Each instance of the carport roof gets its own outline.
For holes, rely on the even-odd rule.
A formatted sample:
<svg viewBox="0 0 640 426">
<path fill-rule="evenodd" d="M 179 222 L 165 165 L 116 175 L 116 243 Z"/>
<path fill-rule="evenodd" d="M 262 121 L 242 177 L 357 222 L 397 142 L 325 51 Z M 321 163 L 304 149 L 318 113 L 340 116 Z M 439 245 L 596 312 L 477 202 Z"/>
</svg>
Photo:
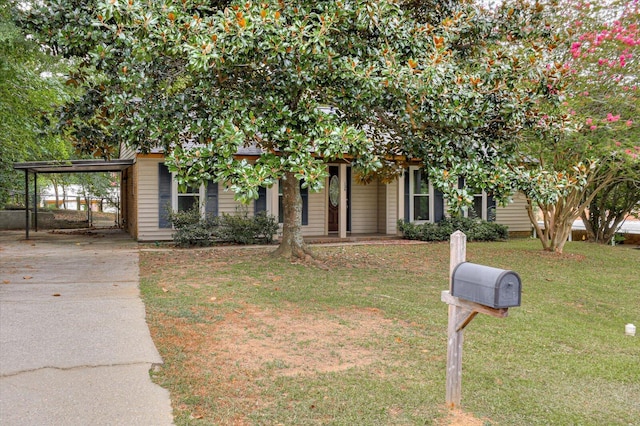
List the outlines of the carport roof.
<svg viewBox="0 0 640 426">
<path fill-rule="evenodd" d="M 114 172 L 121 171 L 129 167 L 134 163 L 134 159 L 117 159 L 115 160 L 78 160 L 56 161 L 42 161 L 30 162 L 14 163 L 13 167 L 17 170 L 24 170 L 31 173 L 77 173 L 100 172 Z"/>
</svg>

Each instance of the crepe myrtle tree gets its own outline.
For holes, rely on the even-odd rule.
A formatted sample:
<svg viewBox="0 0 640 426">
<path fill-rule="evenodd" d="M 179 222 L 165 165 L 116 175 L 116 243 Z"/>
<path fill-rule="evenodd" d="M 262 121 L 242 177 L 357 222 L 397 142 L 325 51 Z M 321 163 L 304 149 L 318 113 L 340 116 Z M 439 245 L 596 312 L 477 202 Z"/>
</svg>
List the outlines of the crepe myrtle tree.
<svg viewBox="0 0 640 426">
<path fill-rule="evenodd" d="M 627 167 L 619 172 L 619 178 L 608 185 L 592 199 L 587 209 L 582 212 L 581 217 L 585 226 L 589 241 L 605 244 L 609 243 L 622 223 L 630 216 L 638 217 L 640 204 L 640 163 L 629 156 Z M 636 146 L 634 154 L 640 155 L 640 146 Z"/>
<path fill-rule="evenodd" d="M 545 104 L 548 114 L 540 116 L 535 130 L 521 147 L 522 161 L 514 170 L 519 189 L 527 195 L 529 217 L 545 250 L 562 252 L 575 220 L 585 213 L 587 207 L 616 184 L 632 180 L 638 159 L 638 121 L 639 105 L 637 95 L 638 80 L 637 65 L 640 43 L 638 28 L 638 2 L 612 1 L 605 5 L 567 0 L 558 4 L 560 10 L 550 7 L 546 14 L 550 29 L 556 33 L 555 47 L 550 51 L 548 68 L 560 70 L 559 78 L 548 83 L 548 90 L 562 93 L 559 102 Z"/>
</svg>

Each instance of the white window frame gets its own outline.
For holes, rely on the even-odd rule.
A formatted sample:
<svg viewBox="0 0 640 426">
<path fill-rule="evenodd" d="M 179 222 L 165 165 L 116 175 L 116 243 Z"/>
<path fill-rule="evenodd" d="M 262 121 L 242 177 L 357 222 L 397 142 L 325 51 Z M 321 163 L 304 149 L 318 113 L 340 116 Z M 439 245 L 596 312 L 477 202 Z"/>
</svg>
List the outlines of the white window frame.
<svg viewBox="0 0 640 426">
<path fill-rule="evenodd" d="M 480 192 L 473 194 L 474 202 L 476 197 L 481 197 L 481 214 L 479 218 L 485 221 L 489 220 L 488 219 L 488 195 L 484 190 Z M 469 207 L 465 206 L 462 210 L 463 217 L 469 217 Z M 463 188 L 466 188 L 466 179 L 465 179 Z M 475 212 L 477 216 L 478 212 Z"/>
<path fill-rule="evenodd" d="M 179 196 L 187 194 L 179 194 L 179 187 L 178 183 L 176 179 L 176 174 L 172 172 L 172 189 L 171 193 L 172 199 L 171 203 L 173 212 L 178 212 L 178 200 Z M 206 188 L 204 184 L 201 184 L 199 188 L 199 194 L 198 192 L 199 200 L 199 208 L 201 216 L 204 217 L 206 213 Z"/>
<path fill-rule="evenodd" d="M 474 201 L 476 197 L 481 197 L 481 215 L 479 218 L 486 221 L 487 217 L 488 197 L 486 192 L 482 191 L 481 193 L 474 193 L 473 195 Z M 469 207 L 462 207 L 463 217 L 469 217 Z M 475 212 L 477 216 L 478 212 Z"/>
<path fill-rule="evenodd" d="M 429 194 L 415 194 L 414 171 L 420 171 L 426 177 L 425 173 L 424 168 L 415 166 L 409 166 L 409 216 L 410 222 L 417 223 L 434 223 L 435 201 L 435 191 L 431 183 L 429 181 Z M 415 196 L 419 196 L 421 195 L 429 197 L 429 216 L 428 220 L 415 220 L 414 215 Z"/>
</svg>

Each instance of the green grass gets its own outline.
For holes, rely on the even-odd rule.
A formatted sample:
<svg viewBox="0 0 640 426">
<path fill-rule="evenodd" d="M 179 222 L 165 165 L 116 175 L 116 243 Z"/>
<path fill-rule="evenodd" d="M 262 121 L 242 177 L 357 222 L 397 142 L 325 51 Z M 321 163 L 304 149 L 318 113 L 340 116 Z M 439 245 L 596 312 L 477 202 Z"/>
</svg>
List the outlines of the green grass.
<svg viewBox="0 0 640 426">
<path fill-rule="evenodd" d="M 148 251 L 141 252 L 141 288 L 153 337 L 165 363 L 153 380 L 170 390 L 177 424 L 395 425 L 444 424 L 447 306 L 440 301 L 440 291 L 447 289 L 449 243 L 439 244 L 314 247 L 314 251 L 330 270 L 270 258 L 268 249 L 217 248 L 202 250 Z M 640 425 L 640 337 L 623 336 L 625 323 L 640 325 L 640 251 L 623 246 L 615 247 L 569 242 L 562 257 L 541 251 L 538 241 L 516 240 L 503 243 L 469 243 L 467 261 L 518 271 L 523 281 L 522 307 L 512 308 L 505 320 L 479 315 L 465 330 L 463 365 L 462 408 L 486 424 L 515 425 Z M 263 346 L 265 357 L 250 364 L 239 348 L 248 341 L 256 346 L 255 359 Z M 315 371 L 292 370 L 303 365 L 307 358 Z M 337 368 L 317 369 L 324 364 Z M 327 325 L 318 331 L 317 324 Z"/>
</svg>

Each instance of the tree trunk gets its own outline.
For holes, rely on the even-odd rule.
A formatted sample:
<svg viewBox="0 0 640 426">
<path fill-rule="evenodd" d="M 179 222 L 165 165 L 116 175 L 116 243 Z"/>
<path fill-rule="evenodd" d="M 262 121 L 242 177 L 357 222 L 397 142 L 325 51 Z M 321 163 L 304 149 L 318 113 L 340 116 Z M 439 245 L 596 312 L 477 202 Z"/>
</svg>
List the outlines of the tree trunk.
<svg viewBox="0 0 640 426">
<path fill-rule="evenodd" d="M 55 196 L 55 208 L 58 209 L 60 208 L 59 196 L 58 185 L 57 187 L 57 182 L 54 182 L 53 185 Z"/>
<path fill-rule="evenodd" d="M 300 184 L 293 173 L 286 173 L 281 180 L 283 200 L 283 232 L 281 241 L 278 248 L 272 255 L 288 258 L 295 258 L 304 259 L 312 255 L 310 251 L 304 242 L 302 235 L 302 200 L 300 190 Z"/>
<path fill-rule="evenodd" d="M 527 208 L 528 216 L 545 251 L 550 251 L 562 254 L 564 246 L 567 241 L 572 229 L 573 223 L 580 215 L 575 208 L 560 202 L 556 204 L 548 205 L 537 205 L 542 215 L 543 221 L 543 228 L 538 223 L 534 210 L 532 201 L 528 200 Z"/>
</svg>

